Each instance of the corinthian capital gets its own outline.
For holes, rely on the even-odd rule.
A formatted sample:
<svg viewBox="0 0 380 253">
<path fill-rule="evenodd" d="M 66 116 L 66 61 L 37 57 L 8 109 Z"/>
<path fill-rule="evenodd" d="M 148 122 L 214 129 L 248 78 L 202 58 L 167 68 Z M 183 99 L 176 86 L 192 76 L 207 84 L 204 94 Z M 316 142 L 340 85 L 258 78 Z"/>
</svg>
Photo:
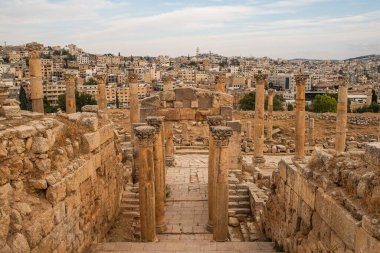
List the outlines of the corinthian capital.
<svg viewBox="0 0 380 253">
<path fill-rule="evenodd" d="M 40 58 L 40 51 L 42 50 L 43 46 L 44 45 L 34 42 L 27 44 L 26 47 L 28 51 L 28 55 L 30 59 L 36 59 Z"/>
<path fill-rule="evenodd" d="M 214 126 L 212 127 L 211 128 L 211 133 L 213 138 L 215 142 L 215 145 L 220 147 L 224 146 L 228 146 L 229 142 L 229 138 L 232 136 L 233 132 L 232 128 L 224 126 Z"/>
<path fill-rule="evenodd" d="M 221 115 L 216 115 L 218 116 L 207 116 L 207 122 L 211 130 L 211 127 L 216 126 L 220 126 L 222 124 L 223 118 Z"/>
<path fill-rule="evenodd" d="M 128 77 L 129 84 L 130 83 L 137 83 L 138 81 L 138 75 L 135 73 L 130 73 Z"/>
<path fill-rule="evenodd" d="M 224 74 L 217 74 L 219 75 L 215 76 L 215 83 L 225 83 L 225 79 L 226 79 Z"/>
<path fill-rule="evenodd" d="M 155 137 L 156 131 L 154 127 L 150 126 L 139 126 L 135 128 L 134 127 L 134 132 L 140 143 L 145 144 L 153 144 Z"/>
<path fill-rule="evenodd" d="M 96 76 L 96 78 L 99 84 L 100 83 L 105 84 L 106 82 L 107 75 L 103 73 L 98 73 Z"/>
<path fill-rule="evenodd" d="M 75 80 L 76 76 L 73 74 L 66 74 L 65 73 L 64 78 L 66 85 L 71 84 L 69 85 L 75 84 Z"/>
<path fill-rule="evenodd" d="M 164 121 L 164 118 L 166 117 L 160 116 L 148 116 L 146 119 L 147 122 L 149 126 L 151 126 L 155 128 L 157 134 L 158 133 L 160 132 L 160 129 Z"/>
<path fill-rule="evenodd" d="M 167 75 L 162 78 L 162 79 L 164 83 L 166 83 L 174 81 L 174 79 L 172 75 Z"/>
<path fill-rule="evenodd" d="M 346 75 L 342 74 L 340 76 L 339 74 L 338 81 L 340 86 L 347 86 L 348 82 L 348 77 Z"/>
<path fill-rule="evenodd" d="M 266 81 L 266 80 L 268 77 L 268 75 L 266 74 L 261 73 L 263 72 L 259 72 L 255 74 L 254 77 L 257 83 L 260 83 L 260 81 Z"/>
</svg>

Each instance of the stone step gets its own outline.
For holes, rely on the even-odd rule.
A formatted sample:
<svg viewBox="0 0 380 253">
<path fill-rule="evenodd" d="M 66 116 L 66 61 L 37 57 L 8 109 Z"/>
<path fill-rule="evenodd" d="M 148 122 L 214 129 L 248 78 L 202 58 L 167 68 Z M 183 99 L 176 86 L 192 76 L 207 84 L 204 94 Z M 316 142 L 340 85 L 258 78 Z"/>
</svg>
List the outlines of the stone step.
<svg viewBox="0 0 380 253">
<path fill-rule="evenodd" d="M 139 211 L 140 208 L 139 205 L 127 204 L 123 204 L 123 202 L 120 206 L 120 208 L 125 210 L 132 211 Z"/>
<path fill-rule="evenodd" d="M 128 204 L 140 205 L 139 204 L 139 199 L 137 198 L 125 198 L 124 200 L 124 197 L 121 201 L 121 203 Z"/>
<path fill-rule="evenodd" d="M 229 201 L 233 201 L 234 202 L 239 201 L 237 202 L 242 201 L 250 201 L 250 199 L 249 195 L 229 195 Z"/>
<path fill-rule="evenodd" d="M 219 242 L 197 241 L 179 241 L 172 242 L 168 241 L 162 242 L 145 243 L 135 242 L 119 242 L 113 243 L 111 242 L 98 244 L 94 246 L 93 253 L 132 252 L 138 252 L 142 253 L 155 252 L 196 252 L 200 253 L 205 252 L 213 252 L 236 253 L 275 253 L 274 243 L 270 242 Z"/>
<path fill-rule="evenodd" d="M 228 212 L 230 216 L 236 214 L 234 215 L 239 214 L 250 214 L 251 212 L 250 208 L 229 208 Z"/>
<path fill-rule="evenodd" d="M 127 192 L 123 192 L 122 197 L 125 198 L 137 198 L 138 200 L 139 194 L 137 193 Z"/>
<path fill-rule="evenodd" d="M 133 211 L 123 210 L 122 213 L 123 216 L 130 218 L 138 218 L 140 217 L 140 213 L 135 211 Z"/>
<path fill-rule="evenodd" d="M 250 208 L 250 202 L 248 201 L 243 201 L 239 202 L 229 202 L 229 208 Z"/>
</svg>

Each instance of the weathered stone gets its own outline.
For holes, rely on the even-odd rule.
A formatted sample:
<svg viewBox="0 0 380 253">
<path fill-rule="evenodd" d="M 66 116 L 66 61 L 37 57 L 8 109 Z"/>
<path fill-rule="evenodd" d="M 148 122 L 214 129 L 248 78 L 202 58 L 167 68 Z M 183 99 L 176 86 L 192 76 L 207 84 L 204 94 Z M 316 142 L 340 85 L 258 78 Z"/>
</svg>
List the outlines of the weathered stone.
<svg viewBox="0 0 380 253">
<path fill-rule="evenodd" d="M 17 134 L 18 138 L 26 139 L 27 138 L 34 136 L 37 132 L 36 128 L 32 126 L 24 125 L 22 125 L 15 128 L 17 130 Z"/>
<path fill-rule="evenodd" d="M 240 225 L 240 224 L 239 220 L 235 217 L 229 217 L 229 225 L 233 227 L 236 227 Z"/>
<path fill-rule="evenodd" d="M 53 205 L 55 205 L 60 201 L 64 199 L 66 195 L 66 182 L 64 181 L 62 181 L 54 185 L 48 187 L 46 194 L 46 197 L 49 202 Z"/>
<path fill-rule="evenodd" d="M 98 105 L 84 105 L 81 109 L 82 112 L 88 112 L 97 113 L 98 111 Z"/>
<path fill-rule="evenodd" d="M 47 181 L 45 179 L 41 179 L 39 180 L 30 180 L 31 185 L 36 189 L 42 190 L 43 189 L 47 189 L 48 185 L 47 186 Z"/>
<path fill-rule="evenodd" d="M 49 144 L 48 139 L 41 137 L 35 136 L 34 138 L 33 136 L 32 151 L 33 153 L 38 154 L 46 153 L 49 149 Z"/>
<path fill-rule="evenodd" d="M 26 253 L 30 252 L 30 248 L 28 243 L 26 239 L 23 234 L 17 233 L 10 238 L 9 244 L 11 248 L 13 253 Z"/>
</svg>

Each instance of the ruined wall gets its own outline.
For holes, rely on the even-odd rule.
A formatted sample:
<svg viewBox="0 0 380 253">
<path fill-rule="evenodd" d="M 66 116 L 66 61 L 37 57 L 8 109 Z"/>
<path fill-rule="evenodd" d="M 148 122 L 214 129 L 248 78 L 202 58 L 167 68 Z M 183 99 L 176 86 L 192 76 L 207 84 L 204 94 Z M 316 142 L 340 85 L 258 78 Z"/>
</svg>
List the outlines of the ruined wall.
<svg viewBox="0 0 380 253">
<path fill-rule="evenodd" d="M 274 172 L 272 180 L 272 191 L 264 205 L 263 198 L 258 198 L 257 206 L 262 206 L 262 210 L 257 211 L 262 229 L 266 234 L 284 248 L 285 252 L 341 252 L 372 253 L 379 252 L 380 246 L 380 224 L 379 220 L 380 200 L 380 142 L 367 145 L 365 152 L 347 153 L 338 156 L 331 152 L 318 150 L 308 165 L 301 165 L 287 164 L 283 161 L 280 162 L 278 170 Z"/>
<path fill-rule="evenodd" d="M 83 252 L 93 242 L 101 241 L 110 227 L 119 207 L 123 179 L 122 174 L 121 157 L 115 137 L 112 124 L 96 112 L 85 112 L 51 118 L 41 118 L 33 120 L 25 118 L 9 123 L 7 127 L 2 126 L 0 133 L 0 252 Z"/>
</svg>

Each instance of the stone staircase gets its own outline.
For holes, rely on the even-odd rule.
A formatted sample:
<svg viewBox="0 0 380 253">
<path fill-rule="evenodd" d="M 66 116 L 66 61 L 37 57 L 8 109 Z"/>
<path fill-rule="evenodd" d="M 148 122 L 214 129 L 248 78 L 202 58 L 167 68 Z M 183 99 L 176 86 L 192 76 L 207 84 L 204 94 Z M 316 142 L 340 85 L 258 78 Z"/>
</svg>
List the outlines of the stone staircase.
<svg viewBox="0 0 380 253">
<path fill-rule="evenodd" d="M 132 225 L 134 233 L 134 237 L 137 239 L 141 238 L 140 237 L 140 213 L 139 208 L 140 210 L 139 201 L 139 192 L 138 183 L 136 184 L 128 184 L 125 188 L 124 192 L 123 192 L 121 201 L 120 210 L 121 215 L 127 219 L 133 220 Z"/>
<path fill-rule="evenodd" d="M 127 242 L 105 243 L 99 244 L 94 246 L 92 252 L 95 253 L 130 252 L 148 253 L 149 252 L 196 252 L 200 253 L 209 252 L 238 253 L 276 253 L 274 243 L 268 242 L 218 242 L 196 241 L 174 241 L 170 242 L 136 243 Z"/>
<path fill-rule="evenodd" d="M 229 217 L 234 217 L 239 219 L 247 217 L 251 215 L 250 203 L 250 199 L 249 195 L 248 186 L 244 184 L 239 182 L 237 176 L 241 174 L 241 170 L 230 170 L 229 173 Z"/>
</svg>

